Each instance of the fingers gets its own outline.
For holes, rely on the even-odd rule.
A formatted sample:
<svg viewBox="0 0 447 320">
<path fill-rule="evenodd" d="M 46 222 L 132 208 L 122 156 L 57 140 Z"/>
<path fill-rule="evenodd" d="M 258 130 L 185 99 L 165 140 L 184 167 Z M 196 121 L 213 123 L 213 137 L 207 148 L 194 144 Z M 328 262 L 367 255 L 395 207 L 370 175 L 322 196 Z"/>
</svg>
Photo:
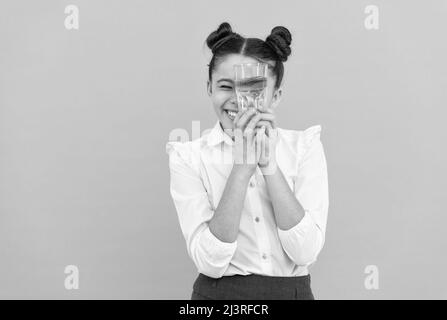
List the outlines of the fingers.
<svg viewBox="0 0 447 320">
<path fill-rule="evenodd" d="M 256 111 L 254 108 L 249 108 L 237 114 L 235 120 L 234 118 L 234 122 L 237 128 L 244 128 L 246 124 L 246 123 L 251 117 L 255 115 Z"/>
<path fill-rule="evenodd" d="M 253 130 L 256 126 L 257 128 L 257 123 L 262 120 L 262 121 L 266 122 L 267 121 L 274 122 L 275 118 L 275 117 L 273 114 L 260 112 L 251 118 L 247 125 L 247 128 L 252 128 Z M 273 127 L 273 125 L 269 125 L 269 127 Z"/>
<path fill-rule="evenodd" d="M 259 159 L 263 157 L 264 149 L 265 131 L 265 126 L 263 126 L 259 129 L 257 129 L 256 134 L 256 145 L 257 159 Z"/>
<path fill-rule="evenodd" d="M 274 115 L 274 110 L 271 108 L 267 108 L 262 112 L 269 114 Z M 275 118 L 269 122 L 271 122 L 271 127 L 274 129 L 276 129 L 277 125 L 276 124 L 276 118 Z"/>
<path fill-rule="evenodd" d="M 256 130 L 256 141 L 257 143 L 261 143 L 262 139 L 262 135 L 264 134 L 265 128 L 263 125 L 262 127 Z"/>
<path fill-rule="evenodd" d="M 278 132 L 276 128 L 268 128 L 266 132 L 266 134 L 268 138 L 272 138 L 276 139 L 278 135 Z"/>
<path fill-rule="evenodd" d="M 253 164 L 257 163 L 257 159 L 258 159 L 256 151 L 256 142 L 255 144 L 256 131 L 250 128 L 246 129 L 245 128 L 243 135 L 247 144 L 246 143 L 245 147 L 247 151 L 247 163 L 249 164 Z"/>
<path fill-rule="evenodd" d="M 259 129 L 263 127 L 264 125 L 267 128 L 271 128 L 273 127 L 271 122 L 269 121 L 268 121 L 261 120 L 256 123 L 256 128 Z"/>
<path fill-rule="evenodd" d="M 266 108 L 261 110 L 263 111 L 261 112 L 267 113 L 274 114 L 274 110 L 271 108 Z"/>
</svg>

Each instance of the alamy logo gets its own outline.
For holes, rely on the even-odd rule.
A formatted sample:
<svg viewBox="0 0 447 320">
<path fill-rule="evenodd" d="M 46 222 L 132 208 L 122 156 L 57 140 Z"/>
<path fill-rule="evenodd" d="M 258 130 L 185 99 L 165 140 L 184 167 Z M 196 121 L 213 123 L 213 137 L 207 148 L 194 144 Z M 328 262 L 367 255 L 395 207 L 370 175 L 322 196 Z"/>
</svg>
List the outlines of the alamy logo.
<svg viewBox="0 0 447 320">
<path fill-rule="evenodd" d="M 73 5 L 69 5 L 65 7 L 65 14 L 68 14 L 65 19 L 64 24 L 66 29 L 69 30 L 78 30 L 79 28 L 79 10 L 77 6 Z"/>
<path fill-rule="evenodd" d="M 365 7 L 364 13 L 369 15 L 365 17 L 364 24 L 364 25 L 367 30 L 378 30 L 379 28 L 379 8 L 375 5 L 369 5 Z"/>
<path fill-rule="evenodd" d="M 364 285 L 367 290 L 378 290 L 379 288 L 379 270 L 377 266 L 375 265 L 369 265 L 365 267 L 364 273 L 367 274 L 367 275 L 364 281 Z"/>
<path fill-rule="evenodd" d="M 77 266 L 73 265 L 69 265 L 65 267 L 64 273 L 67 274 L 67 275 L 64 282 L 65 289 L 70 290 L 75 290 L 79 289 L 79 270 Z"/>
</svg>

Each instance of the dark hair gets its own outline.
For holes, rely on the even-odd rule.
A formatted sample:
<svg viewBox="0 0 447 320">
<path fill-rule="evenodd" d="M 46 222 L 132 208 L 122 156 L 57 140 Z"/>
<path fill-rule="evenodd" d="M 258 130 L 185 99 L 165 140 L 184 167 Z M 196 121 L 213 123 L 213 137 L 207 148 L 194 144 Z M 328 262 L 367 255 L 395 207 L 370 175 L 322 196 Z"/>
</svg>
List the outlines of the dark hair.
<svg viewBox="0 0 447 320">
<path fill-rule="evenodd" d="M 275 27 L 271 30 L 271 34 L 267 37 L 265 41 L 257 38 L 246 38 L 232 31 L 231 24 L 224 22 L 214 31 L 207 37 L 206 42 L 208 46 L 211 50 L 213 55 L 209 65 L 209 79 L 211 80 L 213 71 L 220 58 L 228 54 L 242 54 L 256 59 L 262 62 L 274 61 L 273 72 L 276 77 L 275 89 L 279 87 L 283 78 L 284 70 L 283 64 L 291 53 L 290 45 L 292 40 L 292 36 L 287 28 L 280 26 Z"/>
</svg>

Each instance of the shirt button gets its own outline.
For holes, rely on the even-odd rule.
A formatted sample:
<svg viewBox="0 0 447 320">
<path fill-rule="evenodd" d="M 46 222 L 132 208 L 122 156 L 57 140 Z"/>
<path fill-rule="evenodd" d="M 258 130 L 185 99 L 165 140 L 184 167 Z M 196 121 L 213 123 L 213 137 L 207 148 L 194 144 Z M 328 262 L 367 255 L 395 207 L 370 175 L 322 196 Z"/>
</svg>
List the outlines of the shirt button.
<svg viewBox="0 0 447 320">
<path fill-rule="evenodd" d="M 257 222 L 261 221 L 260 220 L 259 217 L 256 217 L 255 220 Z"/>
<path fill-rule="evenodd" d="M 254 188 L 252 187 L 255 187 L 255 182 L 254 181 L 250 181 L 250 185 L 249 183 L 250 187 Z"/>
<path fill-rule="evenodd" d="M 264 253 L 262 256 L 263 259 L 267 259 L 267 255 Z"/>
</svg>

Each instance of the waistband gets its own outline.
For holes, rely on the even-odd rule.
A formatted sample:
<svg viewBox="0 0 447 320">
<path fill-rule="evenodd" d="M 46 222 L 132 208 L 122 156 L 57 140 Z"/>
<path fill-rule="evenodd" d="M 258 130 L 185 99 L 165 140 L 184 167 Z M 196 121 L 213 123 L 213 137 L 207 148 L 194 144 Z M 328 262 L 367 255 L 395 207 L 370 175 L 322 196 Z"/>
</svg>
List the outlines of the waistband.
<svg viewBox="0 0 447 320">
<path fill-rule="evenodd" d="M 310 274 L 302 276 L 288 277 L 282 277 L 258 275 L 254 274 L 246 275 L 242 275 L 224 276 L 218 279 L 212 278 L 200 273 L 197 278 L 193 286 L 193 290 L 200 295 L 213 299 L 292 299 L 313 299 L 311 287 L 311 278 Z"/>
</svg>

